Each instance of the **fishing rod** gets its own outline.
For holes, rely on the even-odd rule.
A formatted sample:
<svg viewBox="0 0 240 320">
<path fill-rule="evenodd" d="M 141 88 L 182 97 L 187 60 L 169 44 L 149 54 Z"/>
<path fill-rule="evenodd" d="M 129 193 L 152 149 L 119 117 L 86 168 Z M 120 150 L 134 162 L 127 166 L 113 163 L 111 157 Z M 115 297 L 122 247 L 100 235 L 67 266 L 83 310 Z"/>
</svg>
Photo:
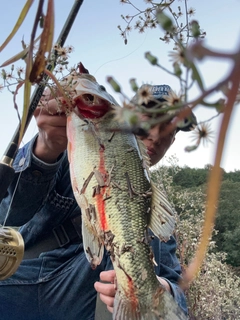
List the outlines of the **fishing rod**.
<svg viewBox="0 0 240 320">
<path fill-rule="evenodd" d="M 22 236 L 15 228 L 2 226 L 0 228 L 0 280 L 6 279 L 15 273 L 19 266 L 24 256 L 24 242 Z M 0 203 L 5 196 L 9 186 L 13 180 L 15 171 L 12 165 L 20 144 L 20 134 L 21 124 L 19 124 L 0 162 Z M 34 91 L 31 98 L 25 126 L 23 132 L 24 135 L 31 120 L 34 112 L 39 102 L 49 78 L 46 74 L 44 74 L 42 83 L 37 86 Z M 74 4 L 71 10 L 59 36 L 57 42 L 61 47 L 63 46 L 79 10 L 84 0 L 75 0 Z M 53 71 L 57 63 L 57 58 L 58 56 L 56 51 L 54 51 L 54 56 L 52 61 L 47 66 L 48 71 Z"/>
<path fill-rule="evenodd" d="M 5 195 L 9 186 L 13 180 L 15 172 L 12 166 L 17 152 L 20 144 L 19 137 L 21 124 L 19 124 L 0 162 L 0 203 Z M 57 42 L 61 48 L 64 44 L 70 31 L 74 21 L 83 2 L 83 0 L 75 0 L 74 4 L 63 27 L 61 32 L 58 38 Z M 33 114 L 39 102 L 45 88 L 48 77 L 45 73 L 42 82 L 35 89 L 31 98 L 30 102 L 29 109 L 23 135 L 24 135 L 33 116 Z M 47 65 L 47 69 L 52 72 L 56 65 L 57 57 L 58 57 L 56 52 L 54 52 L 54 56 L 52 61 Z"/>
</svg>

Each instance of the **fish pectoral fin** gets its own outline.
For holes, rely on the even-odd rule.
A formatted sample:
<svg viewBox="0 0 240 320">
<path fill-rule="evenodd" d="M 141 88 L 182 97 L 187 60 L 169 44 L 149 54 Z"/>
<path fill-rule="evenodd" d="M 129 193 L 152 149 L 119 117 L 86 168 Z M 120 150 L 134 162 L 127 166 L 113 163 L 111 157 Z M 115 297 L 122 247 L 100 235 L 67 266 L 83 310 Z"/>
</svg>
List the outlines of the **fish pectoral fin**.
<svg viewBox="0 0 240 320">
<path fill-rule="evenodd" d="M 187 320 L 187 317 L 169 292 L 165 290 L 161 285 L 153 293 L 143 296 L 138 296 L 137 302 L 135 295 L 131 301 L 131 296 L 128 300 L 120 295 L 118 290 L 116 293 L 114 302 L 113 319 L 123 320 L 127 319 L 136 320 L 158 320 L 162 319 L 167 320 Z"/>
<path fill-rule="evenodd" d="M 160 240 L 164 241 L 168 241 L 174 230 L 175 226 L 175 218 L 174 213 L 166 197 L 152 181 L 151 183 L 152 194 L 151 203 L 151 213 L 149 221 L 149 228 L 151 229 L 155 236 L 157 236 Z"/>
<path fill-rule="evenodd" d="M 69 163 L 71 163 L 71 150 L 72 148 L 71 143 L 72 142 L 68 141 L 67 148 L 67 154 Z"/>
<path fill-rule="evenodd" d="M 82 231 L 84 251 L 88 261 L 89 261 L 93 270 L 101 263 L 103 257 L 104 251 L 104 244 L 101 238 L 101 232 L 99 224 L 96 216 L 95 207 L 89 203 L 88 206 L 81 207 L 82 215 Z M 82 203 L 88 203 L 82 199 Z M 82 193 L 81 197 L 86 198 Z"/>
<path fill-rule="evenodd" d="M 100 243 L 97 241 L 96 243 L 95 241 L 91 239 L 91 247 L 89 246 L 85 246 L 84 244 L 84 248 L 85 254 L 87 259 L 91 265 L 91 268 L 94 270 L 101 262 L 103 257 L 104 251 L 104 246 Z M 85 242 L 87 242 L 86 240 Z"/>
<path fill-rule="evenodd" d="M 100 237 L 98 237 L 95 226 L 90 226 L 88 222 L 87 225 L 84 220 L 86 219 L 83 219 L 82 225 L 82 229 L 83 243 L 85 254 L 88 261 L 90 262 L 92 269 L 95 269 L 101 262 L 103 257 L 104 251 L 104 245 L 101 240 Z"/>
</svg>

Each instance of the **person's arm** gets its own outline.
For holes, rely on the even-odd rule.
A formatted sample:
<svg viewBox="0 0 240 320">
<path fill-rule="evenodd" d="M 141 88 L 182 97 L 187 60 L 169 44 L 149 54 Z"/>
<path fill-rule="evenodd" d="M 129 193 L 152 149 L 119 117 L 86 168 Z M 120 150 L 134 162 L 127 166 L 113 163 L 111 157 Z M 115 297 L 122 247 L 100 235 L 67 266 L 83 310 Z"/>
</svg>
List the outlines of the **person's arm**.
<svg viewBox="0 0 240 320">
<path fill-rule="evenodd" d="M 186 315 L 188 311 L 185 294 L 179 286 L 179 281 L 181 277 L 182 270 L 178 259 L 176 255 L 176 250 L 177 246 L 175 238 L 172 236 L 168 242 L 161 242 L 155 237 L 151 244 L 153 249 L 155 259 L 158 265 L 155 268 L 156 275 L 167 282 L 170 287 L 170 291 L 174 298 L 185 313 Z"/>
<path fill-rule="evenodd" d="M 64 112 L 59 113 L 59 106 L 54 98 L 46 102 L 46 108 L 38 107 L 35 112 L 36 121 L 39 129 L 39 134 L 27 144 L 19 150 L 14 162 L 15 176 L 14 180 L 10 186 L 5 197 L 0 204 L 0 220 L 1 224 L 5 220 L 8 212 L 8 217 L 6 221 L 6 225 L 19 226 L 27 222 L 43 205 L 56 180 L 56 172 L 61 164 L 62 154 L 66 148 L 67 144 L 66 129 L 66 117 Z"/>
<path fill-rule="evenodd" d="M 20 226 L 29 221 L 32 217 L 42 206 L 48 194 L 55 182 L 55 176 L 60 164 L 61 160 L 53 165 L 46 164 L 33 157 L 32 151 L 35 138 L 19 150 L 19 151 L 14 162 L 15 176 L 13 181 L 7 191 L 7 193 L 0 205 L 0 223 L 4 222 L 7 216 L 6 225 L 13 226 Z"/>
</svg>

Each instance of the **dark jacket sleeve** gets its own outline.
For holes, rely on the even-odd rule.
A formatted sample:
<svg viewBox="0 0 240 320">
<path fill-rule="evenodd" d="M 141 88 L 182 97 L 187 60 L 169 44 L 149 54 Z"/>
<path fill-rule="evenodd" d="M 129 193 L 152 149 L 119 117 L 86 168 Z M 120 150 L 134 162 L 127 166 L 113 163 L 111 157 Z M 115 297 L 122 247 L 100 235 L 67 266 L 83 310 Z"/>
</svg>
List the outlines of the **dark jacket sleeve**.
<svg viewBox="0 0 240 320">
<path fill-rule="evenodd" d="M 41 209 L 45 202 L 50 190 L 55 183 L 56 173 L 60 165 L 61 160 L 54 164 L 50 165 L 40 161 L 32 155 L 32 150 L 36 137 L 31 141 L 18 151 L 18 152 L 13 165 L 15 172 L 15 177 L 0 205 L 0 223 L 6 220 L 6 225 L 13 226 L 21 226 L 31 219 L 34 214 Z"/>
<path fill-rule="evenodd" d="M 173 296 L 186 315 L 188 311 L 187 307 L 185 294 L 179 286 L 179 281 L 181 277 L 181 267 L 178 259 L 176 255 L 176 248 L 177 246 L 175 238 L 171 235 L 170 241 L 166 242 L 159 241 L 159 239 L 155 237 L 151 244 L 154 254 L 155 259 L 157 263 L 157 266 L 155 266 L 155 271 L 158 276 L 164 278 L 169 284 L 171 288 Z"/>
</svg>

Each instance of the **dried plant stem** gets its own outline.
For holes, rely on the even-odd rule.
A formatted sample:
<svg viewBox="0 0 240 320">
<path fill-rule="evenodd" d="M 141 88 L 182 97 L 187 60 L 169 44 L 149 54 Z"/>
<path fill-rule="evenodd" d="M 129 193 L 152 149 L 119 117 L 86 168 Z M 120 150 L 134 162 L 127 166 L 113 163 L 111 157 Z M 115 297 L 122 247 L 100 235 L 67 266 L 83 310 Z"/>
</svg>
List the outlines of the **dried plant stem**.
<svg viewBox="0 0 240 320">
<path fill-rule="evenodd" d="M 72 103 L 69 98 L 65 93 L 63 87 L 62 87 L 57 79 L 49 70 L 45 69 L 44 72 L 48 77 L 52 79 L 52 80 L 55 84 L 57 88 L 61 94 L 62 96 L 65 100 L 70 110 L 71 110 L 73 106 Z"/>
</svg>

